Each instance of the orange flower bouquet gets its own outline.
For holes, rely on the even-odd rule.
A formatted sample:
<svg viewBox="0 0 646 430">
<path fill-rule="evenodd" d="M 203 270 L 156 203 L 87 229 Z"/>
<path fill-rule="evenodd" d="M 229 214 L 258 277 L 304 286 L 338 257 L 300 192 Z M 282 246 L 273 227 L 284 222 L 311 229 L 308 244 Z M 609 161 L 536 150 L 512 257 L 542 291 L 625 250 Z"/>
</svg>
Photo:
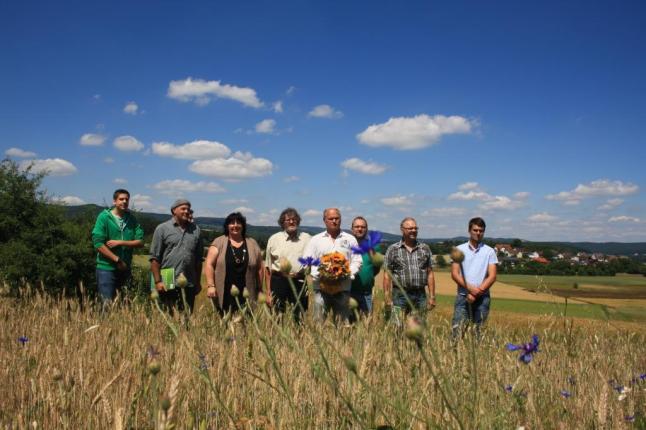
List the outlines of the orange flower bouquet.
<svg viewBox="0 0 646 430">
<path fill-rule="evenodd" d="M 320 288 L 322 292 L 329 294 L 335 294 L 342 291 L 341 282 L 349 277 L 351 272 L 350 273 L 349 263 L 345 256 L 339 252 L 334 251 L 321 257 L 318 270 L 320 281 Z"/>
</svg>

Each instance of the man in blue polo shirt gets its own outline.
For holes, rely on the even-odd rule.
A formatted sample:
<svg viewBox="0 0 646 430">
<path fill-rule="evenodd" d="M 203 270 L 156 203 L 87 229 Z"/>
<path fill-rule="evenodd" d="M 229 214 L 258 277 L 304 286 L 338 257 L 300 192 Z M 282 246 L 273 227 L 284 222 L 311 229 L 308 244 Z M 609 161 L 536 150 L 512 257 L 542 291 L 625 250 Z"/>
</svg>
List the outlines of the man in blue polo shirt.
<svg viewBox="0 0 646 430">
<path fill-rule="evenodd" d="M 469 241 L 456 247 L 465 255 L 462 263 L 453 262 L 451 272 L 452 278 L 456 283 L 458 288 L 452 323 L 452 335 L 455 340 L 462 332 L 467 323 L 475 324 L 476 332 L 479 336 L 480 326 L 486 321 L 489 311 L 491 298 L 489 290 L 496 281 L 498 259 L 495 250 L 482 242 L 484 236 L 486 225 L 482 218 L 477 217 L 471 219 L 468 226 L 469 232 Z"/>
</svg>

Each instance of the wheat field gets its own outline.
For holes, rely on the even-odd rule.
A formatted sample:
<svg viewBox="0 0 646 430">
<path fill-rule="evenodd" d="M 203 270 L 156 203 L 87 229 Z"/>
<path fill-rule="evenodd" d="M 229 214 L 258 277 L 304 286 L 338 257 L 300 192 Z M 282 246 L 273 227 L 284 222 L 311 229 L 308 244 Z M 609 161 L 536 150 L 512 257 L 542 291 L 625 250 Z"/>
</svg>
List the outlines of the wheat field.
<svg viewBox="0 0 646 430">
<path fill-rule="evenodd" d="M 327 429 L 350 428 L 439 429 L 510 428 L 543 429 L 562 428 L 644 428 L 646 407 L 646 339 L 640 326 L 568 319 L 550 316 L 493 315 L 479 343 L 470 334 L 455 345 L 450 342 L 448 308 L 428 314 L 420 343 L 409 340 L 402 329 L 385 320 L 381 311 L 351 327 L 307 320 L 299 327 L 288 319 L 277 321 L 262 304 L 247 315 L 221 319 L 208 304 L 201 304 L 191 316 L 161 314 L 151 303 L 118 305 L 103 313 L 91 303 L 52 299 L 35 293 L 27 300 L 0 299 L 0 316 L 2 324 L 0 424 L 3 428 L 180 429 Z M 528 365 L 518 360 L 518 352 L 508 352 L 504 344 L 528 342 L 536 333 L 541 344 Z"/>
</svg>

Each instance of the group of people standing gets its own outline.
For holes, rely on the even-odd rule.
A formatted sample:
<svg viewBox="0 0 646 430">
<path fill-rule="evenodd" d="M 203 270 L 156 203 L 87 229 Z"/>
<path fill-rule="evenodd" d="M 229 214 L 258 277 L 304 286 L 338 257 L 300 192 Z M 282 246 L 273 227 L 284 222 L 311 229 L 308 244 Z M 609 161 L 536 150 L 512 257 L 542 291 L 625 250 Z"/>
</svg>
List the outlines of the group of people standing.
<svg viewBox="0 0 646 430">
<path fill-rule="evenodd" d="M 376 276 L 381 271 L 379 258 L 374 258 L 384 250 L 374 246 L 360 246 L 370 240 L 367 220 L 359 215 L 352 220 L 350 233 L 341 230 L 341 211 L 336 208 L 326 208 L 323 213 L 324 231 L 313 236 L 299 229 L 301 217 L 295 208 L 284 209 L 277 220 L 282 230 L 269 238 L 264 258 L 259 244 L 247 234 L 246 218 L 239 212 L 229 213 L 224 222 L 222 236 L 217 237 L 209 244 L 206 259 L 199 226 L 194 222 L 190 201 L 178 198 L 171 206 L 171 218 L 156 227 L 150 248 L 151 289 L 157 292 L 161 302 L 169 309 L 193 308 L 195 296 L 201 289 L 201 276 L 203 271 L 206 281 L 206 296 L 212 299 L 221 313 L 235 312 L 249 301 L 257 301 L 259 296 L 278 313 L 283 314 L 290 308 L 295 320 L 299 322 L 311 301 L 313 317 L 322 320 L 331 312 L 336 319 L 352 321 L 357 313 L 367 315 L 372 312 L 372 294 Z M 436 307 L 436 293 L 431 250 L 428 245 L 417 240 L 418 228 L 415 218 L 405 217 L 400 224 L 401 240 L 388 247 L 383 258 L 384 272 L 383 284 L 386 304 L 396 322 L 401 322 L 402 315 L 412 312 L 421 312 Z M 130 276 L 133 248 L 143 246 L 143 230 L 128 208 L 130 195 L 127 190 L 119 189 L 113 194 L 113 207 L 105 210 L 99 215 L 92 233 L 94 247 L 97 252 L 97 280 L 99 296 L 106 302 L 113 300 L 117 290 Z M 461 256 L 452 263 L 451 276 L 457 287 L 452 325 L 454 336 L 458 336 L 467 321 L 479 327 L 487 319 L 490 303 L 490 289 L 496 279 L 497 256 L 494 250 L 482 242 L 486 226 L 482 218 L 472 218 L 468 224 L 469 240 L 457 247 Z M 350 275 L 340 281 L 333 291 L 321 287 L 320 275 L 316 261 L 333 252 L 341 253 L 348 263 Z M 308 276 L 313 294 L 312 300 L 308 296 Z"/>
</svg>

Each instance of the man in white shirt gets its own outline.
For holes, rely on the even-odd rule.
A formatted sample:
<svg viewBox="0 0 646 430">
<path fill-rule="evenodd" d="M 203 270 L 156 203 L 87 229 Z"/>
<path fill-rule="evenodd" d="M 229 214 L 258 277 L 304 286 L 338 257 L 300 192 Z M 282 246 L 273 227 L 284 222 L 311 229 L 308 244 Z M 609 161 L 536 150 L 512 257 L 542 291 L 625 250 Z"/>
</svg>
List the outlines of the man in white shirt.
<svg viewBox="0 0 646 430">
<path fill-rule="evenodd" d="M 293 317 L 296 322 L 300 321 L 301 313 L 307 311 L 308 305 L 308 297 L 304 282 L 305 267 L 297 260 L 302 257 L 304 251 L 311 238 L 310 234 L 298 230 L 301 218 L 295 208 L 286 208 L 279 216 L 278 223 L 283 230 L 271 236 L 267 242 L 265 263 L 267 270 L 266 284 L 271 292 L 271 300 L 274 310 L 280 314 L 285 313 L 288 302 L 293 308 Z"/>
<path fill-rule="evenodd" d="M 460 335 L 468 322 L 475 325 L 477 335 L 479 335 L 480 326 L 485 322 L 488 316 L 490 305 L 490 289 L 496 281 L 498 260 L 495 251 L 483 242 L 486 225 L 482 218 L 476 217 L 469 220 L 469 241 L 456 247 L 465 255 L 462 263 L 453 262 L 451 272 L 452 278 L 457 284 L 457 293 L 452 324 L 452 334 L 454 339 Z"/>
<path fill-rule="evenodd" d="M 326 208 L 323 214 L 323 220 L 327 230 L 314 236 L 306 247 L 303 256 L 305 258 L 319 259 L 325 255 L 336 251 L 342 254 L 349 262 L 350 276 L 340 282 L 336 292 L 322 292 L 318 266 L 312 266 L 311 275 L 313 283 L 314 295 L 313 311 L 315 318 L 323 320 L 331 309 L 334 316 L 348 322 L 350 317 L 349 300 L 352 280 L 361 267 L 362 260 L 361 255 L 353 253 L 352 247 L 359 247 L 355 237 L 351 234 L 341 231 L 341 214 L 338 208 Z"/>
</svg>

